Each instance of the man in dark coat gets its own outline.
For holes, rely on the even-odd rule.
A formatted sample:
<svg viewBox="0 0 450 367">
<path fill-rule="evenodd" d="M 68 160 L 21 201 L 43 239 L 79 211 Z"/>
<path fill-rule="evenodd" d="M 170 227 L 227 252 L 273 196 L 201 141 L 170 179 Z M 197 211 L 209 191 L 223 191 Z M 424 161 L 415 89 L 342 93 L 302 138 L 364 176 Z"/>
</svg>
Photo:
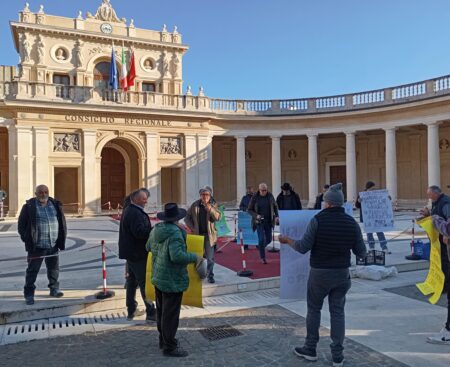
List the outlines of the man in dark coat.
<svg viewBox="0 0 450 367">
<path fill-rule="evenodd" d="M 147 262 L 148 253 L 145 247 L 147 241 L 151 230 L 151 224 L 147 213 L 145 213 L 144 208 L 148 200 L 148 191 L 140 189 L 135 191 L 130 195 L 131 203 L 123 211 L 120 223 L 119 232 L 119 258 L 127 260 L 128 275 L 126 293 L 126 304 L 128 312 L 127 319 L 132 320 L 136 315 L 137 307 L 137 303 L 135 299 L 136 293 L 136 282 L 139 286 L 140 290 L 146 309 L 146 320 L 151 321 L 157 320 L 154 305 L 146 301 L 145 290 Z"/>
<path fill-rule="evenodd" d="M 316 197 L 316 201 L 314 207 L 315 210 L 321 210 L 322 208 L 323 197 L 325 192 L 329 189 L 330 185 L 326 184 L 323 187 L 322 192 L 317 196 Z"/>
<path fill-rule="evenodd" d="M 343 346 L 345 335 L 345 303 L 346 295 L 351 286 L 349 268 L 351 264 L 351 252 L 360 257 L 366 257 L 366 249 L 360 228 L 354 219 L 345 213 L 343 206 L 344 198 L 341 183 L 331 186 L 324 196 L 325 208 L 311 220 L 302 239 L 297 241 L 284 236 L 279 237 L 280 243 L 286 243 L 298 252 L 303 253 L 311 252 L 310 261 L 311 266 L 307 288 L 307 335 L 303 347 L 295 347 L 294 352 L 297 356 L 313 362 L 318 359 L 316 349 L 319 338 L 319 333 L 321 314 L 324 299 L 328 297 L 330 315 L 331 319 L 331 349 L 333 366 L 343 366 L 344 361 Z"/>
<path fill-rule="evenodd" d="M 450 197 L 442 192 L 439 186 L 433 185 L 427 188 L 427 197 L 431 200 L 432 204 L 431 212 L 427 207 L 422 208 L 420 212 L 422 216 L 436 215 L 446 220 L 450 219 Z M 442 234 L 440 234 L 439 238 L 441 249 L 441 269 L 445 276 L 444 292 L 447 292 L 448 301 L 450 305 L 450 287 L 449 260 L 446 249 L 447 248 L 443 238 Z"/>
<path fill-rule="evenodd" d="M 253 195 L 253 187 L 251 186 L 247 186 L 246 191 L 246 195 L 243 196 L 240 203 L 239 208 L 240 211 L 247 211 L 248 207 L 248 206 Z"/>
<path fill-rule="evenodd" d="M 295 192 L 290 184 L 286 182 L 281 187 L 282 192 L 278 195 L 276 200 L 279 210 L 301 210 L 302 207 L 299 195 Z"/>
<path fill-rule="evenodd" d="M 48 187 L 44 185 L 40 185 L 36 187 L 35 194 L 37 196 L 26 201 L 21 210 L 18 222 L 18 231 L 28 253 L 28 264 L 24 289 L 24 295 L 27 306 L 34 304 L 35 282 L 44 258 L 45 260 L 50 291 L 50 296 L 55 297 L 62 297 L 64 293 L 59 290 L 59 261 L 58 252 L 65 249 L 65 243 L 67 235 L 67 230 L 66 223 L 62 208 L 62 204 L 58 201 L 50 197 Z"/>
<path fill-rule="evenodd" d="M 276 224 L 278 224 L 278 210 L 276 202 L 272 194 L 268 190 L 267 184 L 261 182 L 257 193 L 253 195 L 253 196 L 248 207 L 248 212 L 252 217 L 252 223 L 253 231 L 257 231 L 258 239 L 258 248 L 260 253 L 260 257 L 263 264 L 267 264 L 265 253 L 265 247 L 272 242 L 272 231 Z"/>
</svg>

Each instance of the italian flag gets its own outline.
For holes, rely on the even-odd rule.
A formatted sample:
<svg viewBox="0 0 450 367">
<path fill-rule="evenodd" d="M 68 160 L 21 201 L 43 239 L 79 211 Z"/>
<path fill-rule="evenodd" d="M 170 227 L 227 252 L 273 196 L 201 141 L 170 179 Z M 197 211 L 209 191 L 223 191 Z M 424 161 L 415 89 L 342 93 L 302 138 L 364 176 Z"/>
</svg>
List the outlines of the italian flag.
<svg viewBox="0 0 450 367">
<path fill-rule="evenodd" d="M 132 86 L 134 86 L 134 81 L 136 77 L 135 59 L 134 52 L 131 54 L 130 67 L 129 72 L 127 76 L 127 80 L 128 88 L 129 88 Z"/>
<path fill-rule="evenodd" d="M 123 47 L 122 49 L 122 73 L 120 81 L 121 86 L 123 91 L 127 91 L 129 87 L 128 82 L 128 75 L 126 61 L 125 52 Z"/>
</svg>

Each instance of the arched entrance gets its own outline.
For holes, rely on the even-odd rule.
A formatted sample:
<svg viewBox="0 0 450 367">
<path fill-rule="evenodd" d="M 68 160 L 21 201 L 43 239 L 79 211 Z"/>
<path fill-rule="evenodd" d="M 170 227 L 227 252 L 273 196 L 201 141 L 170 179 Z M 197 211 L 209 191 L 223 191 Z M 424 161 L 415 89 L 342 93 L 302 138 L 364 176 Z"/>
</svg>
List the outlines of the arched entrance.
<svg viewBox="0 0 450 367">
<path fill-rule="evenodd" d="M 103 211 L 109 207 L 105 203 L 110 203 L 112 208 L 117 208 L 118 204 L 123 205 L 124 198 L 132 191 L 139 188 L 139 163 L 138 155 L 134 147 L 126 141 L 121 139 L 114 139 L 106 144 L 101 153 L 101 202 Z"/>
</svg>

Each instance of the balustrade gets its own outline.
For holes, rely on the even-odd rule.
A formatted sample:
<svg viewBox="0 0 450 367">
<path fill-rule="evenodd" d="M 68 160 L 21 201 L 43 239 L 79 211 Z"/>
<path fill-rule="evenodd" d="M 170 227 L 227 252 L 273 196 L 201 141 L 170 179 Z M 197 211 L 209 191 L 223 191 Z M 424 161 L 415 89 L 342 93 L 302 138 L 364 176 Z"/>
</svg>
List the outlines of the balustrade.
<svg viewBox="0 0 450 367">
<path fill-rule="evenodd" d="M 435 96 L 450 95 L 450 74 L 426 81 L 377 90 L 344 95 L 309 98 L 278 100 L 234 100 L 209 98 L 204 96 L 180 95 L 173 95 L 150 92 L 142 92 L 101 89 L 90 87 L 58 85 L 17 80 L 4 82 L 0 82 L 0 99 L 30 99 L 46 101 L 51 100 L 73 103 L 108 104 L 123 104 L 129 107 L 144 107 L 174 110 L 196 110 L 204 112 L 214 112 L 218 114 L 249 114 L 256 115 L 291 114 L 301 114 L 331 111 L 342 111 L 368 108 L 374 106 L 390 105 L 410 100 L 418 100 Z"/>
</svg>

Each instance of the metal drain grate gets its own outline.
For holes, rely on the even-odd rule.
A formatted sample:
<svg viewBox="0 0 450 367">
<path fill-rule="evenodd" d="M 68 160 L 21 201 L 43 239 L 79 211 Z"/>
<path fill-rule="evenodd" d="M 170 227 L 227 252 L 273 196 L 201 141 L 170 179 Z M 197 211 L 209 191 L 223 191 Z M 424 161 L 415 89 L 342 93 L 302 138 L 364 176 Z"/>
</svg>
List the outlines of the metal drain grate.
<svg viewBox="0 0 450 367">
<path fill-rule="evenodd" d="M 214 341 L 232 337 L 240 336 L 243 335 L 240 331 L 230 325 L 219 325 L 221 326 L 216 326 L 204 329 L 199 330 L 203 337 L 210 341 Z"/>
</svg>

